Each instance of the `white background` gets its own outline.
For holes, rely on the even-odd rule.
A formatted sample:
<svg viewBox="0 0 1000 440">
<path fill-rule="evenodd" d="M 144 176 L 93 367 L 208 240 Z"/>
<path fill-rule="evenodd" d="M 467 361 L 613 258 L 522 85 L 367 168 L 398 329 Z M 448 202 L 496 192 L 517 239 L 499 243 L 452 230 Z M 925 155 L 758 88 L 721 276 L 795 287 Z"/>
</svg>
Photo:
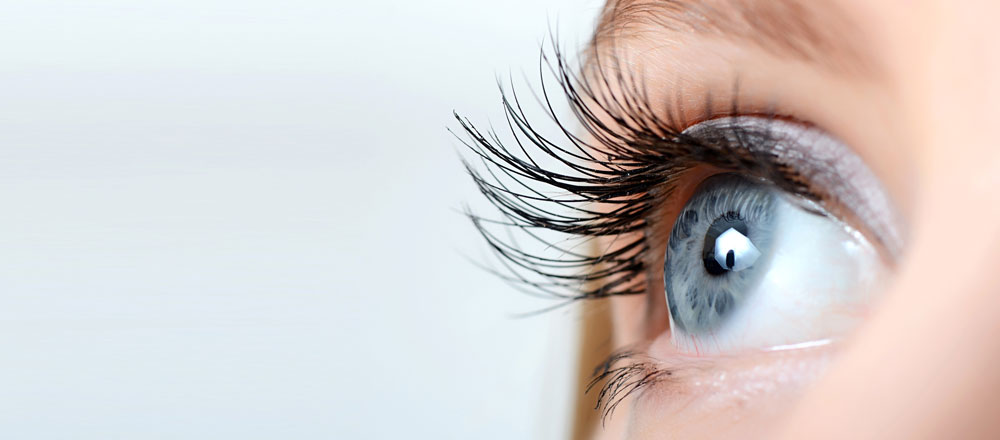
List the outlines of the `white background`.
<svg viewBox="0 0 1000 440">
<path fill-rule="evenodd" d="M 564 434 L 565 376 L 567 313 L 517 320 L 510 315 L 549 305 L 513 291 L 470 264 L 488 253 L 458 209 L 476 196 L 456 157 L 457 143 L 447 134 L 453 108 L 480 122 L 502 121 L 494 75 L 535 76 L 538 49 L 552 24 L 570 47 L 585 39 L 601 2 L 560 0 L 452 1 L 52 1 L 4 1 L 0 7 L 0 313 L 0 438 L 25 439 L 551 438 Z"/>
</svg>

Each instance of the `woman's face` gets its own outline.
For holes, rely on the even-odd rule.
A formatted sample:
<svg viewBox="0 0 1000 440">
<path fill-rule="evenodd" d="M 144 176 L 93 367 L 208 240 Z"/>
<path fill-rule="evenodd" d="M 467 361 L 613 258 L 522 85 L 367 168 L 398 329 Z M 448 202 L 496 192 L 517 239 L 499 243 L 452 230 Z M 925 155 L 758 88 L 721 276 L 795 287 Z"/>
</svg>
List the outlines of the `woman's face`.
<svg viewBox="0 0 1000 440">
<path fill-rule="evenodd" d="M 889 223 L 904 245 L 894 256 L 891 239 L 880 241 L 886 279 L 854 301 L 826 299 L 856 296 L 860 283 L 830 289 L 833 280 L 810 280 L 786 287 L 796 309 L 776 319 L 777 307 L 761 306 L 745 318 L 773 322 L 769 327 L 745 325 L 736 340 L 770 340 L 759 345 L 711 341 L 711 330 L 678 339 L 677 313 L 671 326 L 656 317 L 669 315 L 663 304 L 640 296 L 612 298 L 613 330 L 617 346 L 647 345 L 648 358 L 673 372 L 670 377 L 631 395 L 618 406 L 596 438 L 974 438 L 1000 434 L 1000 280 L 1000 154 L 994 129 L 1000 119 L 1000 35 L 995 24 L 1000 3 L 980 1 L 837 0 L 833 1 L 723 0 L 633 1 L 610 5 L 595 44 L 607 44 L 642 77 L 652 102 L 670 102 L 674 96 L 697 97 L 710 91 L 713 102 L 730 103 L 737 94 L 741 109 L 766 109 L 817 126 L 849 146 L 880 181 L 899 218 L 881 212 L 875 222 Z M 843 265 L 829 260 L 836 252 L 818 247 L 804 254 L 810 265 Z M 690 196 L 683 196 L 662 205 L 662 217 L 675 220 Z M 690 97 L 686 111 L 694 121 L 707 111 Z M 836 316 L 849 316 L 852 325 L 828 324 Z M 770 271 L 791 271 L 793 266 L 772 264 Z M 823 296 L 824 306 L 802 304 Z M 779 350 L 766 350 L 782 342 L 793 344 Z"/>
<path fill-rule="evenodd" d="M 567 298 L 600 301 L 610 320 L 604 334 L 588 327 L 583 350 L 601 350 L 613 356 L 598 371 L 593 388 L 603 420 L 587 432 L 597 438 L 995 438 L 1000 427 L 1000 225 L 1000 149 L 994 133 L 1000 105 L 1000 3 L 980 1 L 829 0 L 622 0 L 607 4 L 579 79 L 556 67 L 557 88 L 568 94 L 576 119 L 560 142 L 532 129 L 518 101 L 509 106 L 511 132 L 521 141 L 504 146 L 466 126 L 490 173 L 473 171 L 481 190 L 501 209 L 506 223 L 557 250 L 551 257 L 529 255 L 475 220 L 513 272 L 541 275 L 548 281 L 511 277 Z M 593 253 L 535 234 L 543 229 L 586 240 Z M 530 160 L 532 150 L 548 161 Z"/>
</svg>

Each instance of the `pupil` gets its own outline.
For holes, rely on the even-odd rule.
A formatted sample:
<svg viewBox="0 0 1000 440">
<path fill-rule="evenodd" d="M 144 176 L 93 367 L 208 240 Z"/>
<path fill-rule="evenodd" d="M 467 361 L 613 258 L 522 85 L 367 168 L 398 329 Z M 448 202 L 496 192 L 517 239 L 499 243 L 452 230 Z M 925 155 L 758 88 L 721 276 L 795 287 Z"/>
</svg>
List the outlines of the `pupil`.
<svg viewBox="0 0 1000 440">
<path fill-rule="evenodd" d="M 735 254 L 732 249 L 727 253 L 725 261 L 726 268 L 719 264 L 715 257 L 715 245 L 716 241 L 720 235 L 731 228 L 736 230 L 745 236 L 749 234 L 748 226 L 739 213 L 735 211 L 729 211 L 724 214 L 713 221 L 704 238 L 702 255 L 705 269 L 711 276 L 720 276 L 725 274 L 731 270 L 735 265 Z"/>
</svg>

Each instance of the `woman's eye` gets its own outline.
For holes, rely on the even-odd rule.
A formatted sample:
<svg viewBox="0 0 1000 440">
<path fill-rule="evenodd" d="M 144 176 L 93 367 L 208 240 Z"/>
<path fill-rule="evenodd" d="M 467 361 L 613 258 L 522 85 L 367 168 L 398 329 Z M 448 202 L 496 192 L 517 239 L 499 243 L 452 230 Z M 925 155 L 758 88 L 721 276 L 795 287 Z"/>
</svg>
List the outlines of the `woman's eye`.
<svg viewBox="0 0 1000 440">
<path fill-rule="evenodd" d="M 669 236 L 664 263 L 664 283 L 670 315 L 673 343 L 682 351 L 699 354 L 785 346 L 826 340 L 841 335 L 855 325 L 886 269 L 878 252 L 862 235 L 815 204 L 792 195 L 761 179 L 734 173 L 712 175 L 701 183 L 679 213 Z"/>
</svg>

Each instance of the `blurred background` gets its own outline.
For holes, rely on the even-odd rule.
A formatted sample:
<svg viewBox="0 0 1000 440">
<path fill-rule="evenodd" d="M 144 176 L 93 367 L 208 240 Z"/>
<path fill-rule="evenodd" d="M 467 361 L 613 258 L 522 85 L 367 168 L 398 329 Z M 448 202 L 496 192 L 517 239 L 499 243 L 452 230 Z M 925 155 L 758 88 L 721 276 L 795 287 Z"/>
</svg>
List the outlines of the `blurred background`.
<svg viewBox="0 0 1000 440">
<path fill-rule="evenodd" d="M 480 123 L 502 122 L 495 77 L 537 77 L 538 50 L 552 27 L 571 50 L 586 39 L 602 2 L 561 0 L 348 2 L 342 1 L 31 1 L 0 3 L 0 201 L 0 430 L 4 437 L 28 439 L 555 438 L 565 435 L 572 356 L 571 314 L 565 309 L 531 318 L 514 317 L 552 304 L 514 291 L 470 262 L 488 259 L 488 251 L 460 212 L 463 203 L 481 204 L 458 162 L 459 143 L 447 133 L 454 109 Z"/>
</svg>

